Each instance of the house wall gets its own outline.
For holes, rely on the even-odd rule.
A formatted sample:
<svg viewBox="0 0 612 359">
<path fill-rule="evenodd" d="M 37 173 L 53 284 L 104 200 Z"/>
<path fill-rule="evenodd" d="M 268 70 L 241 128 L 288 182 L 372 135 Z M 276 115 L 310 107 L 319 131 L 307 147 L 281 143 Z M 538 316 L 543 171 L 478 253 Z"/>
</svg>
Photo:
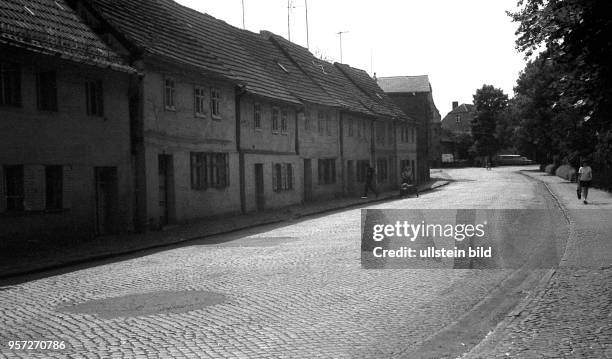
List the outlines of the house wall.
<svg viewBox="0 0 612 359">
<path fill-rule="evenodd" d="M 342 195 L 342 166 L 340 152 L 339 129 L 339 111 L 330 108 L 312 105 L 305 105 L 305 112 L 298 115 L 298 132 L 299 150 L 300 158 L 312 160 L 312 200 L 332 198 Z M 318 159 L 335 159 L 336 176 L 334 184 L 327 184 L 319 183 Z M 318 111 L 327 111 L 330 115 L 330 130 L 328 133 L 325 127 L 321 133 L 318 129 L 318 120 L 317 115 Z"/>
<path fill-rule="evenodd" d="M 386 93 L 400 108 L 405 113 L 416 120 L 417 132 L 416 153 L 417 151 L 417 169 L 416 174 L 418 183 L 422 183 L 429 180 L 429 141 L 430 123 L 433 117 L 432 106 L 429 93 Z"/>
<path fill-rule="evenodd" d="M 24 165 L 24 176 L 27 210 L 22 212 L 6 212 L 6 185 L 4 181 L 5 173 L 0 173 L 0 236 L 3 242 L 26 239 L 44 240 L 57 238 L 68 239 L 81 239 L 96 235 L 96 206 L 95 167 L 115 167 L 117 172 L 117 201 L 113 209 L 115 214 L 111 224 L 106 228 L 110 232 L 127 232 L 133 228 L 133 185 L 131 163 L 128 94 L 129 75 L 122 73 L 57 60 L 53 58 L 13 52 L 9 49 L 1 49 L 0 61 L 7 60 L 21 64 L 21 93 L 22 103 L 20 107 L 0 106 L 0 172 L 8 165 Z M 56 70 L 58 112 L 41 111 L 37 110 L 36 81 L 35 73 L 39 70 Z M 61 165 L 63 174 L 62 209 L 46 210 L 46 191 L 45 166 Z M 86 109 L 85 83 L 87 79 L 102 81 L 104 110 L 104 117 L 88 116 Z"/>
<path fill-rule="evenodd" d="M 342 142 L 343 150 L 343 180 L 345 193 L 352 195 L 359 195 L 363 193 L 365 182 L 358 178 L 358 161 L 368 161 L 369 165 L 373 165 L 372 148 L 372 119 L 367 117 L 354 114 L 342 113 L 342 134 L 343 138 Z M 352 172 L 349 172 L 349 160 L 352 164 Z M 353 127 L 351 136 L 351 122 Z"/>
<path fill-rule="evenodd" d="M 399 128 L 397 134 L 397 167 L 400 174 L 403 169 L 401 164 L 405 161 L 410 161 L 411 166 L 410 166 L 413 170 L 413 175 L 416 175 L 417 169 L 417 146 L 416 142 L 417 136 L 417 126 L 413 123 L 405 123 L 398 126 Z M 402 126 L 405 126 L 407 130 L 407 136 L 403 139 L 400 133 Z"/>
<path fill-rule="evenodd" d="M 240 137 L 240 146 L 244 156 L 245 210 L 249 212 L 257 210 L 257 192 L 255 174 L 255 164 L 263 164 L 265 208 L 276 208 L 301 203 L 303 199 L 303 164 L 296 152 L 296 125 L 297 107 L 247 95 L 240 98 L 240 120 L 241 126 Z M 274 191 L 273 184 L 273 164 L 290 164 L 293 172 L 293 188 Z M 283 110 L 287 112 L 287 131 L 273 130 L 272 119 L 273 108 L 278 108 L 280 117 Z M 260 108 L 260 126 L 256 129 L 254 113 L 256 103 Z M 281 118 L 279 117 L 279 127 Z"/>
<path fill-rule="evenodd" d="M 377 173 L 377 181 L 376 183 L 378 191 L 396 190 L 399 182 L 398 176 L 399 174 L 397 162 L 396 137 L 397 133 L 396 124 L 391 120 L 378 118 L 374 123 L 375 152 L 374 167 Z M 378 166 L 379 160 L 385 160 L 387 163 L 387 179 L 380 181 L 378 172 L 380 172 Z"/>
<path fill-rule="evenodd" d="M 234 89 L 231 83 L 190 74 L 186 74 L 175 69 L 158 67 L 154 64 L 145 66 L 143 105 L 144 109 L 144 130 L 147 201 L 147 217 L 150 228 L 158 228 L 161 224 L 160 219 L 162 212 L 159 203 L 159 171 L 158 161 L 159 155 L 171 155 L 169 199 L 169 223 L 178 223 L 200 218 L 240 212 L 239 179 L 239 162 L 235 138 L 235 100 Z M 229 184 L 226 188 L 193 189 L 191 183 L 191 152 L 224 153 L 228 155 Z M 164 105 L 164 81 L 167 77 L 175 80 L 175 110 L 167 110 Z M 195 114 L 194 91 L 195 86 L 205 87 L 206 114 L 202 117 Z M 210 110 L 210 89 L 213 85 L 221 90 L 220 115 L 217 119 L 212 117 Z"/>
</svg>

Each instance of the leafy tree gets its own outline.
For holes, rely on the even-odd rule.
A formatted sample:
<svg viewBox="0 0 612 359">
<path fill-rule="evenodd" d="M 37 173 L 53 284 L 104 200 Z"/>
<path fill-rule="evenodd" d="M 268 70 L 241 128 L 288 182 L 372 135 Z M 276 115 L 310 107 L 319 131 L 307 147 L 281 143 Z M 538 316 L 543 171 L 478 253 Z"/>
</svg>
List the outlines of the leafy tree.
<svg viewBox="0 0 612 359">
<path fill-rule="evenodd" d="M 543 96 L 533 93 L 531 97 L 533 114 L 529 119 L 532 123 L 522 127 L 523 131 L 527 131 L 531 128 L 542 127 L 549 121 L 554 121 L 555 126 L 547 129 L 564 135 L 555 140 L 550 138 L 544 139 L 550 151 L 566 152 L 565 155 L 571 158 L 589 153 L 594 153 L 609 164 L 612 158 L 612 60 L 612 2 L 605 0 L 518 0 L 519 10 L 509 14 L 518 25 L 516 47 L 530 57 L 535 51 L 542 50 L 546 55 L 535 62 L 548 62 L 554 69 L 557 79 L 548 79 L 547 94 Z M 543 98 L 547 101 L 554 100 L 552 111 L 539 101 Z M 533 71 L 534 64 L 529 64 L 527 71 Z M 538 145 L 540 152 L 545 145 Z M 524 90 L 527 91 L 528 84 L 524 84 Z"/>
<path fill-rule="evenodd" d="M 490 85 L 483 85 L 482 89 L 478 89 L 473 97 L 475 109 L 475 114 L 471 125 L 474 142 L 473 148 L 475 153 L 480 156 L 492 156 L 500 147 L 501 142 L 497 136 L 498 121 L 499 121 L 508 104 L 508 97 L 502 90 Z"/>
</svg>

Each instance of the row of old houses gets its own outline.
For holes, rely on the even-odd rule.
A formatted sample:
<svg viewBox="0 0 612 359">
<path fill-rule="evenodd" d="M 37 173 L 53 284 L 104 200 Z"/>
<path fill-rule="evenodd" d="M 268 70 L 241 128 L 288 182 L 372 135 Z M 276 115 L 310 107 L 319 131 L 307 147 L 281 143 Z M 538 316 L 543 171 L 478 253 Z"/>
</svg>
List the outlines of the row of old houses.
<svg viewBox="0 0 612 359">
<path fill-rule="evenodd" d="M 380 191 L 397 188 L 400 168 L 409 165 L 421 180 L 429 171 L 417 154 L 417 141 L 422 132 L 415 119 L 401 110 L 366 72 L 346 65 L 319 60 L 304 48 L 270 32 L 251 33 L 168 0 L 8 0 L 0 4 L 0 235 L 4 239 L 96 235 L 152 229 L 199 218 L 250 212 L 316 200 L 361 194 L 368 166 L 374 167 Z"/>
</svg>

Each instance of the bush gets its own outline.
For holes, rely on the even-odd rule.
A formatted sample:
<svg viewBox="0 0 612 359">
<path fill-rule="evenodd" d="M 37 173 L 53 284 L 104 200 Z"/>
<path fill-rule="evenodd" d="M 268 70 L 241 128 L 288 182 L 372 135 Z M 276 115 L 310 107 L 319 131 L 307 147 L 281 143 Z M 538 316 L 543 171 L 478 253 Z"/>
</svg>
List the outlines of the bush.
<svg viewBox="0 0 612 359">
<path fill-rule="evenodd" d="M 550 164 L 545 167 L 545 172 L 551 175 L 555 175 L 555 170 L 556 172 L 557 165 L 553 164 Z"/>
<path fill-rule="evenodd" d="M 569 181 L 572 181 L 576 173 L 576 170 L 571 166 L 567 164 L 558 167 L 555 172 L 556 176 L 560 177 Z"/>
</svg>

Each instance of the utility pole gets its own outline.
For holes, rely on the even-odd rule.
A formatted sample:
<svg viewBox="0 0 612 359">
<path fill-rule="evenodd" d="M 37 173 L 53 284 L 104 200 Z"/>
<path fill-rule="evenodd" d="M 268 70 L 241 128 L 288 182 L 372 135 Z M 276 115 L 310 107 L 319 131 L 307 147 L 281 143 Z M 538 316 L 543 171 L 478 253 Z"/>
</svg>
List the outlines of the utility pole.
<svg viewBox="0 0 612 359">
<path fill-rule="evenodd" d="M 309 30 L 308 13 L 308 7 L 307 0 L 304 0 L 305 6 L 305 11 L 306 29 L 307 45 L 307 49 L 309 49 Z"/>
<path fill-rule="evenodd" d="M 244 0 L 242 0 L 242 17 L 243 29 L 245 29 L 245 13 Z"/>
<path fill-rule="evenodd" d="M 342 34 L 350 32 L 348 31 L 341 31 L 337 33 L 339 35 L 340 51 L 340 63 L 343 63 L 342 43 Z"/>
</svg>

